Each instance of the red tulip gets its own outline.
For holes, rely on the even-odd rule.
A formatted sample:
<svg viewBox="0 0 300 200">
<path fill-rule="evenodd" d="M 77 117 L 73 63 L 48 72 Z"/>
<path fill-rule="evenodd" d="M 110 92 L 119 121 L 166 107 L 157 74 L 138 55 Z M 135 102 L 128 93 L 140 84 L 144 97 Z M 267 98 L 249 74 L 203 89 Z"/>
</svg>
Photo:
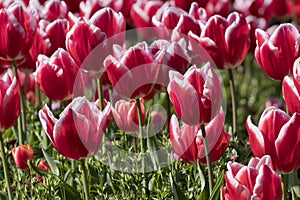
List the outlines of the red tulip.
<svg viewBox="0 0 300 200">
<path fill-rule="evenodd" d="M 46 4 L 43 6 L 40 14 L 42 19 L 46 19 L 46 20 L 51 22 L 57 19 L 63 19 L 67 17 L 68 9 L 66 4 L 64 1 L 56 0 L 48 0 L 44 3 Z"/>
<path fill-rule="evenodd" d="M 229 13 L 231 8 L 231 4 L 229 0 L 209 0 L 206 5 L 205 8 L 208 18 L 214 15 L 220 15 L 224 17 L 226 17 Z"/>
<path fill-rule="evenodd" d="M 228 170 L 225 175 L 226 187 L 222 189 L 223 198 L 225 200 L 238 200 L 236 199 L 245 200 L 255 199 L 268 200 L 281 200 L 282 196 L 281 179 L 280 177 L 273 169 L 270 157 L 267 155 L 260 158 L 252 158 L 249 162 L 248 166 L 245 166 L 239 163 L 234 162 L 230 162 L 226 165 Z"/>
<path fill-rule="evenodd" d="M 159 8 L 163 6 L 164 2 L 159 0 L 157 1 L 153 1 L 141 0 L 143 1 L 138 1 L 135 3 L 133 5 L 130 12 L 131 19 L 133 23 L 133 25 L 137 28 L 143 28 L 138 30 L 143 37 L 146 38 L 151 38 L 151 34 L 149 30 L 148 32 L 147 29 L 142 29 L 145 27 L 152 27 L 152 18 L 156 13 Z"/>
<path fill-rule="evenodd" d="M 37 69 L 35 73 L 36 81 L 40 86 L 41 91 L 48 97 L 53 100 L 67 100 L 73 97 L 73 90 L 74 84 L 78 70 L 78 67 L 68 52 L 63 49 L 59 48 L 49 59 L 47 56 L 41 55 L 38 58 L 37 65 Z"/>
<path fill-rule="evenodd" d="M 138 112 L 137 107 L 136 100 L 130 100 L 130 102 L 128 102 L 124 100 L 119 100 L 112 109 L 112 113 L 116 123 L 120 129 L 121 129 L 126 132 L 137 132 L 139 131 Z M 143 101 L 141 101 L 142 119 L 143 124 L 145 121 L 146 115 L 144 107 Z"/>
<path fill-rule="evenodd" d="M 298 58 L 295 62 L 293 67 L 292 76 L 294 83 L 294 84 L 297 89 L 299 94 L 300 94 L 300 58 Z"/>
<path fill-rule="evenodd" d="M 244 59 L 248 51 L 250 44 L 250 40 L 249 36 L 250 32 L 250 28 L 244 17 L 240 14 L 233 12 L 226 19 L 218 15 L 216 15 L 210 18 L 209 19 L 203 28 L 200 36 L 194 33 L 190 32 L 189 35 L 190 40 L 194 40 L 206 50 L 212 58 L 216 65 L 218 69 L 222 69 L 230 67 L 234 67 L 240 64 Z M 197 53 L 197 47 L 191 43 L 191 47 L 193 52 Z M 225 64 L 229 64 L 226 67 Z"/>
<path fill-rule="evenodd" d="M 213 71 L 208 63 L 203 67 L 199 69 L 194 65 L 183 75 L 178 72 L 172 71 L 170 73 L 170 82 L 167 89 L 170 97 L 170 99 L 174 106 L 175 111 L 178 117 L 184 122 L 190 125 L 197 125 L 201 123 L 207 123 L 213 118 L 214 118 L 219 111 L 222 103 L 222 91 L 221 82 L 218 76 Z"/>
<path fill-rule="evenodd" d="M 38 163 L 38 168 L 39 168 L 45 171 L 51 171 L 51 169 L 49 165 L 45 160 L 41 160 L 39 164 Z"/>
<path fill-rule="evenodd" d="M 163 50 L 158 51 L 155 56 L 151 53 L 147 43 L 143 42 L 135 45 L 127 50 L 124 50 L 120 47 L 118 48 L 123 50 L 119 52 L 114 56 L 108 56 L 104 62 L 108 75 L 110 81 L 115 88 L 116 92 L 120 95 L 126 98 L 137 99 L 135 98 L 144 97 L 150 94 L 156 83 L 161 64 L 164 57 L 165 51 Z"/>
<path fill-rule="evenodd" d="M 179 160 L 182 160 L 189 163 L 193 163 L 199 160 L 202 164 L 206 164 L 205 151 L 203 141 L 202 132 L 199 126 L 191 126 L 184 123 L 180 129 L 179 125 L 178 120 L 175 115 L 172 115 L 170 123 L 170 140 L 172 144 L 174 152 L 174 157 Z M 210 157 L 212 162 L 216 162 L 222 156 L 229 145 L 230 139 L 230 135 L 224 131 L 224 112 L 221 110 L 217 116 L 209 123 L 205 126 L 206 132 L 206 136 L 208 143 Z"/>
<path fill-rule="evenodd" d="M 31 146 L 28 144 L 26 145 L 21 145 L 12 149 L 12 155 L 15 163 L 18 168 L 23 170 L 28 169 L 27 161 L 29 160 L 33 160 L 34 156 L 34 153 Z"/>
<path fill-rule="evenodd" d="M 271 97 L 273 98 L 269 98 L 265 103 L 265 108 L 270 107 L 268 106 L 273 106 L 278 108 L 284 111 L 286 111 L 286 108 L 285 103 L 280 99 L 282 98 L 275 97 Z"/>
<path fill-rule="evenodd" d="M 282 88 L 283 96 L 290 114 L 294 114 L 296 112 L 300 113 L 300 94 L 296 87 L 294 82 L 292 78 L 288 76 L 286 76 L 283 80 L 282 84 Z"/>
<path fill-rule="evenodd" d="M 159 50 L 164 49 L 166 53 L 165 54 L 164 59 L 162 63 L 161 69 L 158 75 L 158 82 L 160 82 L 162 86 L 167 86 L 169 82 L 169 72 L 170 70 L 174 70 L 179 72 L 183 75 L 187 70 L 191 59 L 187 52 L 187 46 L 185 41 L 182 37 L 178 42 L 170 42 L 167 40 L 157 40 L 153 42 L 150 46 L 151 52 L 154 56 Z"/>
<path fill-rule="evenodd" d="M 100 30 L 106 34 L 107 38 L 109 38 L 117 34 L 124 32 L 126 29 L 126 22 L 124 16 L 123 17 L 122 13 L 118 13 L 110 8 L 103 8 L 95 13 L 90 19 L 90 22 L 100 29 Z M 121 45 L 123 44 L 122 42 Z"/>
<path fill-rule="evenodd" d="M 276 80 L 281 80 L 292 71 L 293 64 L 296 59 L 300 55 L 298 42 L 300 37 L 297 29 L 291 24 L 282 24 L 277 27 L 275 31 L 270 35 L 264 31 L 259 29 L 256 30 L 256 40 L 257 46 L 255 50 L 255 56 L 257 61 L 267 75 L 272 78 Z"/>
<path fill-rule="evenodd" d="M 0 22 L 1 20 L 0 29 L 0 36 L 1 40 L 0 45 L 0 58 L 4 60 L 10 61 L 15 60 L 22 60 L 28 52 L 33 42 L 36 29 L 36 19 L 22 4 L 16 3 L 11 5 L 8 9 L 0 9 Z"/>
<path fill-rule="evenodd" d="M 272 159 L 273 164 L 277 172 L 289 173 L 292 172 L 300 167 L 300 124 L 300 113 L 294 113 L 292 117 L 288 115 L 283 111 L 277 108 L 273 107 L 267 107 L 263 113 L 259 121 L 258 127 L 254 125 L 251 121 L 251 117 L 249 116 L 246 122 L 246 126 L 249 136 L 249 140 L 251 149 L 254 155 L 258 157 L 261 157 L 265 155 L 270 155 Z"/>
<path fill-rule="evenodd" d="M 84 18 L 80 18 L 67 34 L 66 39 L 66 47 L 69 52 L 72 56 L 76 62 L 79 67 L 85 59 L 92 50 L 106 39 L 106 34 L 103 32 L 97 27 L 85 19 Z"/>
<path fill-rule="evenodd" d="M 181 8 L 187 11 L 188 11 L 191 6 L 192 3 L 195 2 L 200 5 L 198 6 L 201 7 L 205 7 L 207 3 L 210 0 L 175 0 L 175 4 L 176 6 Z"/>
<path fill-rule="evenodd" d="M 192 4 L 191 8 L 189 13 L 181 9 L 176 7 L 172 7 L 170 3 L 168 1 L 165 5 L 160 8 L 152 18 L 152 25 L 157 28 L 158 33 L 162 39 L 163 38 L 170 39 L 173 28 L 174 30 L 187 35 L 189 31 L 191 31 L 196 34 L 199 35 L 201 31 L 201 27 L 203 24 L 203 20 L 206 20 L 206 13 L 201 10 L 200 12 L 198 9 L 198 5 L 196 4 Z"/>
<path fill-rule="evenodd" d="M 39 115 L 40 120 L 44 129 L 55 149 L 64 156 L 69 159 L 77 160 L 91 156 L 97 153 L 101 146 L 102 140 L 103 135 L 106 128 L 108 116 L 110 115 L 110 104 L 109 102 L 102 112 L 96 106 L 96 105 L 90 102 L 84 97 L 77 97 L 70 103 L 60 115 L 59 119 L 55 118 L 52 113 L 46 104 L 43 110 L 40 110 Z"/>
<path fill-rule="evenodd" d="M 20 111 L 20 97 L 18 85 L 16 78 L 9 72 L 5 72 L 7 73 L 1 75 L 0 78 L 0 128 L 0 132 L 2 132 L 8 129 L 14 125 L 19 115 Z"/>
<path fill-rule="evenodd" d="M 255 0 L 235 0 L 233 6 L 235 10 L 239 12 L 244 14 L 246 16 L 254 16 L 257 18 L 262 18 L 266 20 L 266 24 L 269 24 L 270 20 L 271 20 L 273 8 L 272 7 L 272 0 L 271 1 Z"/>
</svg>

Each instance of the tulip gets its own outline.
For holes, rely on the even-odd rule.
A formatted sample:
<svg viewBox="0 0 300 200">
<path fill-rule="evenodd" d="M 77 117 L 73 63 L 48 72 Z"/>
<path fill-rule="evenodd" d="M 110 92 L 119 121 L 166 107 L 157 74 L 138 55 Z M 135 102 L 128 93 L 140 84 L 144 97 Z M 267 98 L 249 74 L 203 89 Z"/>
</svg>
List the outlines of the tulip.
<svg viewBox="0 0 300 200">
<path fill-rule="evenodd" d="M 299 94 L 300 94 L 300 58 L 296 59 L 296 60 L 293 67 L 292 76 L 294 83 L 294 84 L 297 89 Z"/>
<path fill-rule="evenodd" d="M 43 128 L 48 136 L 55 149 L 65 157 L 69 159 L 77 160 L 91 156 L 97 153 L 101 146 L 102 140 L 103 135 L 107 125 L 107 120 L 110 113 L 110 104 L 109 102 L 102 112 L 100 111 L 95 104 L 90 102 L 84 97 L 77 97 L 68 105 L 60 115 L 58 120 L 55 118 L 50 110 L 46 104 L 43 109 L 39 111 L 39 117 L 42 124 Z"/>
<path fill-rule="evenodd" d="M 126 98 L 136 99 L 137 98 L 144 97 L 151 93 L 155 85 L 163 58 L 164 58 L 165 51 L 163 50 L 158 51 L 154 56 L 151 52 L 146 42 L 141 42 L 130 48 L 121 52 L 117 53 L 114 57 L 110 55 L 105 59 L 104 64 L 107 71 L 108 77 L 110 81 L 115 88 L 116 92 L 120 95 Z"/>
<path fill-rule="evenodd" d="M 256 40 L 257 46 L 255 50 L 255 56 L 257 61 L 267 75 L 272 78 L 276 80 L 280 80 L 282 81 L 285 76 L 289 74 L 292 70 L 294 62 L 300 55 L 298 42 L 300 38 L 298 30 L 291 24 L 287 23 L 288 24 L 282 24 L 278 26 L 274 32 L 270 35 L 264 31 L 259 29 L 256 30 Z"/>
<path fill-rule="evenodd" d="M 135 3 L 133 5 L 130 12 L 131 19 L 133 23 L 136 28 L 151 27 L 152 27 L 152 18 L 156 13 L 159 8 L 162 7 L 162 6 L 164 2 L 162 1 L 146 1 L 142 0 L 144 1 L 138 1 Z M 137 30 L 146 38 L 152 37 L 146 31 L 142 31 L 145 29 L 139 29 L 141 30 Z"/>
<path fill-rule="evenodd" d="M 128 103 L 124 100 L 119 100 L 112 109 L 112 113 L 116 123 L 120 129 L 121 129 L 126 132 L 137 132 L 139 131 L 138 112 L 136 100 L 130 100 Z M 143 101 L 141 101 L 142 121 L 144 124 L 146 116 Z"/>
<path fill-rule="evenodd" d="M 66 47 L 69 53 L 70 53 L 79 67 L 91 51 L 98 45 L 103 42 L 106 38 L 106 34 L 99 29 L 99 28 L 92 24 L 84 18 L 80 18 L 67 34 L 66 37 Z"/>
<path fill-rule="evenodd" d="M 158 34 L 159 34 L 161 38 L 165 38 L 170 39 L 171 35 L 173 29 L 178 32 L 187 35 L 189 31 L 191 31 L 196 34 L 199 35 L 201 31 L 202 22 L 206 20 L 206 13 L 198 10 L 198 6 L 196 3 L 191 5 L 190 13 L 188 13 L 182 9 L 170 6 L 170 3 L 166 2 L 165 5 L 160 8 L 152 18 L 152 25 L 157 28 Z"/>
<path fill-rule="evenodd" d="M 294 114 L 296 112 L 300 113 L 300 94 L 296 87 L 294 82 L 292 78 L 288 76 L 286 76 L 283 80 L 282 84 L 282 88 L 283 96 L 290 114 Z"/>
<path fill-rule="evenodd" d="M 229 0 L 209 0 L 206 5 L 205 8 L 208 18 L 214 15 L 220 15 L 224 17 L 226 17 L 229 13 L 231 8 L 231 4 Z"/>
<path fill-rule="evenodd" d="M 51 171 L 51 169 L 49 165 L 45 160 L 41 160 L 39 164 L 38 163 L 38 168 L 39 168 L 45 171 Z"/>
<path fill-rule="evenodd" d="M 280 99 L 282 98 L 275 97 L 271 97 L 273 98 L 269 98 L 265 103 L 265 108 L 270 107 L 268 106 L 273 106 L 278 108 L 284 111 L 286 111 L 286 108 L 285 103 Z"/>
<path fill-rule="evenodd" d="M 200 36 L 194 33 L 189 32 L 189 36 L 190 40 L 197 41 L 191 43 L 191 49 L 196 53 L 202 53 L 198 51 L 197 44 L 203 47 L 209 54 L 212 58 L 216 65 L 217 69 L 222 69 L 236 66 L 242 63 L 248 51 L 250 44 L 250 40 L 249 36 L 250 32 L 250 28 L 245 18 L 240 14 L 233 12 L 226 19 L 218 15 L 216 15 L 210 18 L 209 19 L 203 28 Z M 224 65 L 227 64 L 227 66 Z"/>
<path fill-rule="evenodd" d="M 55 0 L 49 0 L 47 1 L 46 1 L 44 6 L 43 6 L 41 11 L 40 12 L 41 18 L 51 22 L 57 19 L 63 19 L 67 17 L 68 9 L 66 4 L 65 1 Z"/>
<path fill-rule="evenodd" d="M 59 48 L 49 59 L 47 56 L 41 55 L 38 58 L 37 65 L 37 69 L 35 73 L 35 77 L 36 81 L 40 86 L 41 91 L 48 97 L 53 100 L 69 100 L 73 95 L 73 89 L 76 77 L 78 71 L 78 67 L 68 52 L 63 49 Z"/>
<path fill-rule="evenodd" d="M 249 136 L 249 140 L 251 149 L 254 155 L 258 157 L 261 157 L 265 155 L 270 155 L 274 166 L 277 172 L 286 173 L 290 173 L 296 170 L 300 167 L 300 125 L 300 113 L 294 113 L 291 117 L 281 110 L 277 108 L 273 107 L 267 107 L 263 113 L 259 121 L 258 127 L 253 124 L 249 115 L 246 122 L 246 126 Z"/>
<path fill-rule="evenodd" d="M 0 19 L 1 23 L 0 28 L 0 36 L 1 40 L 0 47 L 0 58 L 7 61 L 18 60 L 22 60 L 27 52 L 30 48 L 33 42 L 36 29 L 36 19 L 22 4 L 16 3 L 11 5 L 8 9 L 0 9 Z"/>
<path fill-rule="evenodd" d="M 27 164 L 28 159 L 29 160 L 33 160 L 34 156 L 34 153 L 31 146 L 28 144 L 26 145 L 21 145 L 12 149 L 12 155 L 15 163 L 18 168 L 24 170 L 29 168 Z"/>
<path fill-rule="evenodd" d="M 20 96 L 18 84 L 16 78 L 9 72 L 4 73 L 6 74 L 1 75 L 0 84 L 0 132 L 2 132 L 8 129 L 14 125 L 19 115 L 20 111 Z"/>
<path fill-rule="evenodd" d="M 193 163 L 198 161 L 202 164 L 207 164 L 205 156 L 206 156 L 203 141 L 204 140 L 200 126 L 191 126 L 184 123 L 180 129 L 178 120 L 175 115 L 172 115 L 170 123 L 170 140 L 172 144 L 174 152 L 174 157 L 179 160 L 182 160 L 188 163 Z M 209 123 L 205 126 L 206 132 L 206 138 L 208 142 L 208 147 L 210 158 L 213 163 L 220 159 L 220 158 L 224 153 L 229 145 L 230 141 L 230 135 L 224 131 L 224 113 L 222 109 L 221 109 L 218 115 Z"/>
<path fill-rule="evenodd" d="M 228 170 L 225 175 L 226 187 L 222 191 L 223 199 L 228 200 L 233 200 L 240 199 L 245 200 L 256 199 L 267 200 L 271 199 L 276 200 L 281 200 L 282 196 L 281 179 L 279 175 L 273 170 L 270 156 L 266 155 L 261 158 L 252 158 L 249 162 L 247 166 L 234 162 L 230 162 L 226 165 Z"/>
<path fill-rule="evenodd" d="M 195 2 L 200 5 L 198 6 L 200 7 L 205 7 L 206 5 L 209 0 L 195 0 L 197 1 L 193 0 L 175 0 L 175 4 L 176 6 L 188 11 L 191 6 L 192 3 Z"/>
<path fill-rule="evenodd" d="M 148 135 L 150 136 L 154 135 L 164 129 L 165 126 L 167 121 L 168 121 L 166 112 L 158 111 L 155 110 L 150 113 L 151 120 L 149 125 L 148 123 Z"/>
<path fill-rule="evenodd" d="M 170 99 L 174 106 L 175 111 L 178 117 L 184 122 L 190 125 L 197 125 L 201 123 L 207 123 L 213 118 L 214 118 L 219 111 L 222 103 L 222 91 L 221 82 L 219 78 L 211 68 L 208 62 L 205 66 L 199 69 L 194 65 L 183 75 L 178 72 L 172 71 L 171 70 L 169 74 L 170 78 L 170 82 L 167 88 L 170 98 Z"/>
</svg>

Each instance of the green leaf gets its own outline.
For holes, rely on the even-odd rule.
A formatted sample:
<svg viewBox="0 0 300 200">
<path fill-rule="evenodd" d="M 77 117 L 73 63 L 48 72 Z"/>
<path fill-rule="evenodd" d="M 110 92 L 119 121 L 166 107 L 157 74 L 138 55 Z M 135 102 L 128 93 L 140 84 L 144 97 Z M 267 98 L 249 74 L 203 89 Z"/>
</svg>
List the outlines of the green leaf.
<svg viewBox="0 0 300 200">
<path fill-rule="evenodd" d="M 219 176 L 216 183 L 214 187 L 211 195 L 209 199 L 210 200 L 219 200 L 220 198 L 220 191 L 223 185 L 224 177 L 224 172 L 222 172 Z"/>
<path fill-rule="evenodd" d="M 46 160 L 50 167 L 52 171 L 55 175 L 59 176 L 59 170 L 52 157 L 43 149 L 42 150 L 42 151 Z"/>
<path fill-rule="evenodd" d="M 7 194 L 5 192 L 1 192 L 0 190 L 0 198 L 1 200 L 5 200 L 8 199 Z"/>
<path fill-rule="evenodd" d="M 80 194 L 76 189 L 65 182 L 63 180 L 63 185 L 65 190 L 67 199 L 75 199 L 73 200 L 77 199 L 80 199 Z"/>
<path fill-rule="evenodd" d="M 293 192 L 296 196 L 298 198 L 300 198 L 300 187 L 298 184 L 297 186 L 293 186 L 291 187 Z"/>
<path fill-rule="evenodd" d="M 171 186 L 174 196 L 175 200 L 188 200 L 188 199 L 185 195 L 183 191 L 181 190 L 180 189 L 173 179 L 171 173 L 169 173 L 170 180 Z"/>
<path fill-rule="evenodd" d="M 199 172 L 201 187 L 201 191 L 200 196 L 196 199 L 199 200 L 207 200 L 209 196 L 209 191 L 208 184 L 205 183 L 207 183 L 207 179 L 206 179 L 205 175 L 204 175 L 199 162 L 198 161 L 197 167 Z"/>
</svg>

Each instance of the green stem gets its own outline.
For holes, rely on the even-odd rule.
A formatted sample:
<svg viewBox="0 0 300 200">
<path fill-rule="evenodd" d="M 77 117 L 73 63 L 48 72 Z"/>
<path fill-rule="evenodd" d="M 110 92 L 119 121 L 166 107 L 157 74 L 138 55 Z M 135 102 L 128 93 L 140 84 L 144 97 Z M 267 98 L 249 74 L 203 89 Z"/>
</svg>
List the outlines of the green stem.
<svg viewBox="0 0 300 200">
<path fill-rule="evenodd" d="M 142 116 L 142 112 L 141 107 L 140 100 L 138 97 L 136 100 L 138 112 L 138 116 L 139 128 L 140 140 L 141 152 L 143 153 L 145 152 L 144 149 L 143 131 Z"/>
<path fill-rule="evenodd" d="M 199 126 L 201 126 L 202 135 L 204 139 L 204 146 L 206 158 L 208 171 L 209 188 L 209 197 L 212 193 L 213 187 L 214 185 L 213 180 L 212 165 L 209 153 L 209 149 L 207 140 L 206 135 L 205 125 L 203 123 Z"/>
<path fill-rule="evenodd" d="M 2 132 L 0 132 L 0 143 L 1 157 L 3 164 L 5 180 L 8 194 L 9 200 L 12 200 L 13 199 L 13 195 L 11 186 L 8 172 L 8 166 L 5 154 L 4 145 L 3 141 Z"/>
<path fill-rule="evenodd" d="M 102 82 L 102 78 L 100 75 L 97 80 L 98 93 L 98 97 L 100 101 L 99 106 L 101 111 L 102 111 L 104 107 L 103 98 Z"/>
<path fill-rule="evenodd" d="M 36 94 L 35 98 L 36 96 L 36 101 L 35 106 L 37 110 L 39 110 L 41 106 L 41 93 L 40 88 L 38 84 L 35 84 L 35 96 Z"/>
<path fill-rule="evenodd" d="M 235 88 L 233 74 L 232 69 L 230 68 L 228 68 L 229 75 L 230 81 L 229 79 L 230 87 L 231 96 L 232 108 L 232 118 L 233 122 L 232 126 L 233 130 L 232 135 L 234 136 L 236 134 L 237 128 L 237 114 L 236 105 Z"/>
<path fill-rule="evenodd" d="M 89 200 L 89 192 L 87 174 L 85 162 L 85 159 L 81 159 L 80 162 L 81 167 L 82 171 L 82 176 L 83 182 L 84 192 L 85 200 Z"/>
<path fill-rule="evenodd" d="M 20 118 L 18 122 L 18 123 L 19 135 L 18 133 L 19 144 L 23 144 L 23 140 L 26 133 L 26 129 L 25 112 L 25 101 L 23 93 L 21 84 L 19 78 L 16 63 L 15 61 L 12 61 L 12 65 L 14 72 L 16 78 L 19 86 L 20 98 L 20 106 L 21 110 L 20 114 Z"/>
<path fill-rule="evenodd" d="M 285 200 L 289 199 L 287 198 L 288 194 L 289 184 L 289 175 L 287 174 L 281 174 L 282 181 L 283 195 L 282 199 Z"/>
</svg>

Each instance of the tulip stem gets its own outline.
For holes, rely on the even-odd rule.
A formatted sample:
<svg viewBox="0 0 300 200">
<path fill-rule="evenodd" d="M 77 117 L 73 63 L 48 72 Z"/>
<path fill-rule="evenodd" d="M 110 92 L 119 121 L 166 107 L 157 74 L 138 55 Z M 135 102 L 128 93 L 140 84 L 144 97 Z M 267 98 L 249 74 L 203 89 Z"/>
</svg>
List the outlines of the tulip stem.
<svg viewBox="0 0 300 200">
<path fill-rule="evenodd" d="M 285 200 L 289 199 L 287 198 L 288 194 L 289 184 L 289 174 L 281 174 L 282 181 L 283 193 L 283 198 L 281 199 Z"/>
<path fill-rule="evenodd" d="M 230 80 L 229 80 L 231 96 L 232 108 L 232 118 L 233 122 L 232 126 L 233 130 L 232 135 L 234 136 L 236 134 L 237 128 L 237 114 L 236 105 L 235 88 L 233 74 L 232 69 L 230 68 L 228 68 L 229 76 Z"/>
<path fill-rule="evenodd" d="M 89 200 L 89 193 L 88 182 L 87 175 L 87 171 L 85 163 L 85 159 L 81 159 L 80 162 L 82 172 L 82 176 L 83 182 L 84 192 L 85 200 Z"/>
<path fill-rule="evenodd" d="M 144 147 L 143 134 L 142 119 L 142 112 L 141 107 L 140 100 L 138 97 L 136 100 L 138 112 L 138 116 L 139 128 L 140 140 L 141 152 L 144 153 Z"/>
<path fill-rule="evenodd" d="M 41 105 L 41 95 L 40 88 L 38 84 L 35 84 L 35 96 L 36 94 L 35 98 L 36 98 L 35 106 L 37 109 L 38 111 L 40 109 Z"/>
<path fill-rule="evenodd" d="M 18 134 L 19 144 L 23 144 L 23 140 L 26 133 L 26 129 L 25 112 L 25 102 L 24 97 L 20 80 L 18 74 L 16 63 L 15 61 L 12 61 L 12 65 L 14 72 L 16 78 L 19 86 L 20 98 L 20 116 L 18 120 Z"/>
<path fill-rule="evenodd" d="M 168 92 L 166 93 L 167 95 L 167 119 L 169 123 L 171 119 L 171 104 Z M 168 122 L 167 125 L 167 133 L 170 133 L 169 124 Z"/>
<path fill-rule="evenodd" d="M 9 178 L 8 170 L 8 166 L 5 154 L 3 139 L 2 134 L 4 133 L 0 132 L 0 143 L 1 157 L 3 165 L 4 171 L 5 180 L 8 194 L 9 200 L 12 200 L 13 199 L 13 195 L 11 186 Z"/>
<path fill-rule="evenodd" d="M 206 158 L 208 171 L 209 188 L 209 197 L 212 194 L 213 186 L 214 185 L 213 180 L 212 165 L 209 153 L 209 149 L 206 135 L 205 125 L 203 123 L 199 126 L 201 126 L 202 135 L 204 139 L 204 145 Z"/>
<path fill-rule="evenodd" d="M 98 97 L 100 101 L 99 103 L 100 111 L 102 111 L 104 107 L 103 98 L 102 82 L 102 78 L 101 75 L 100 75 L 97 80 L 98 93 Z"/>
</svg>

